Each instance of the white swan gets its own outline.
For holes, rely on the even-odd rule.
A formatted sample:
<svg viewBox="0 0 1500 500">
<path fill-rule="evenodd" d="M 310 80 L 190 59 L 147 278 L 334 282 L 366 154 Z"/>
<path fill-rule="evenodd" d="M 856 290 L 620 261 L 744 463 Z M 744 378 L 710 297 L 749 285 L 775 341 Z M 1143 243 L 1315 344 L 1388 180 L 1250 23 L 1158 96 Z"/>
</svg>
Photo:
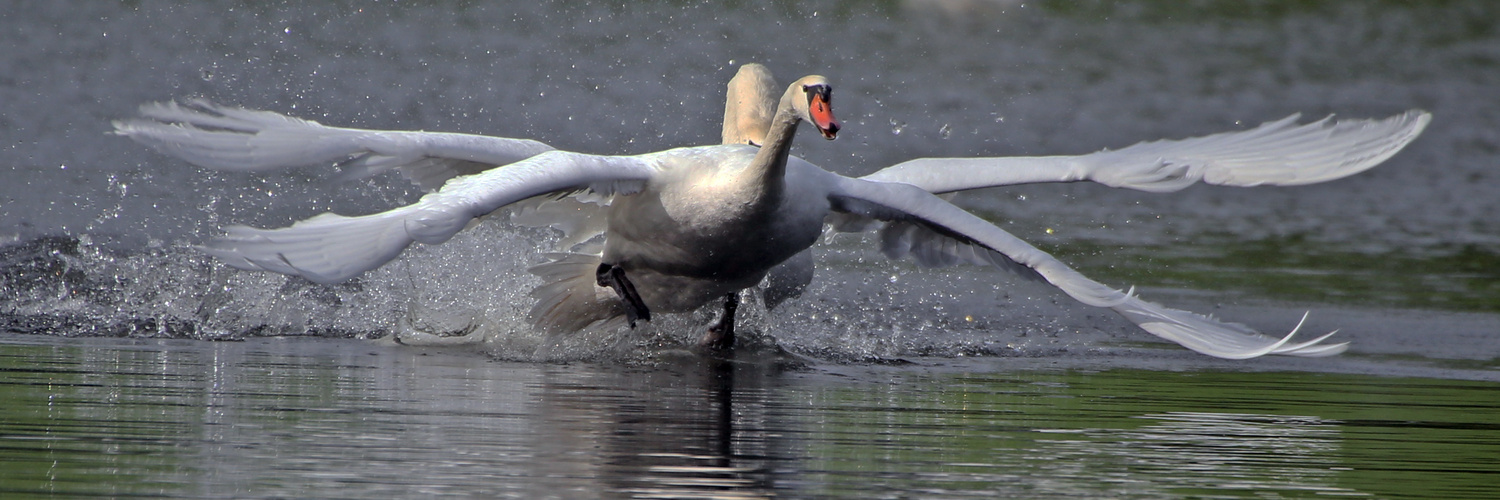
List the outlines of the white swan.
<svg viewBox="0 0 1500 500">
<path fill-rule="evenodd" d="M 774 93 L 777 85 L 771 72 L 765 66 L 754 63 L 742 65 L 727 84 L 724 116 L 721 132 L 721 144 L 746 144 L 759 145 L 763 143 L 777 105 Z M 811 283 L 814 277 L 814 258 L 810 247 L 798 253 L 770 270 L 759 291 L 764 305 L 770 310 L 787 300 L 800 296 Z M 572 236 L 574 240 L 589 237 L 581 233 Z"/>
<path fill-rule="evenodd" d="M 990 262 L 1035 273 L 1087 304 L 1112 308 L 1149 331 L 1205 354 L 1238 359 L 1266 354 L 1327 355 L 1343 351 L 1344 344 L 1324 345 L 1314 341 L 1297 344 L 1258 335 L 1247 328 L 1145 302 L 1092 281 L 1011 235 L 927 193 L 1021 182 L 1092 180 L 1122 187 L 1160 191 L 1178 189 L 1197 181 L 1234 185 L 1314 182 L 1363 170 L 1388 158 L 1418 134 L 1429 118 L 1426 113 L 1412 112 L 1386 120 L 1292 125 L 1290 118 L 1246 131 L 1172 142 L 1155 142 L 1083 156 L 1006 159 L 918 160 L 945 173 L 930 176 L 909 162 L 858 180 L 837 176 L 795 158 L 788 159 L 783 187 L 791 193 L 773 218 L 786 227 L 761 234 L 769 239 L 736 250 L 768 250 L 775 255 L 807 247 L 816 237 L 806 221 L 832 213 L 843 228 L 855 228 L 859 219 L 887 220 L 882 238 L 887 254 L 909 253 L 926 265 L 965 261 Z M 721 190 L 739 185 L 704 173 L 703 158 L 751 154 L 753 148 L 712 146 L 674 150 L 635 157 L 613 157 L 554 152 L 457 180 L 414 205 L 365 217 L 320 216 L 273 232 L 236 226 L 206 249 L 238 267 L 301 275 L 317 281 L 339 281 L 387 262 L 412 241 L 442 242 L 474 217 L 535 194 L 582 189 L 619 194 L 615 203 L 635 199 L 650 187 L 679 194 L 695 202 L 709 201 L 706 189 L 680 189 L 690 178 Z M 142 112 L 153 119 L 117 122 L 117 132 L 200 164 L 235 169 L 264 168 L 296 163 L 294 151 L 316 152 L 316 163 L 349 156 L 357 164 L 405 167 L 418 162 L 503 162 L 545 146 L 529 141 L 463 135 L 338 129 L 276 115 L 194 103 L 202 111 L 170 105 L 147 105 Z M 648 262 L 665 255 L 678 262 L 724 264 L 727 258 L 676 255 L 654 243 L 693 227 L 732 232 L 743 227 L 718 211 L 696 212 L 713 220 L 686 221 L 663 209 L 653 219 L 670 225 L 655 229 L 622 219 L 620 229 L 640 231 L 652 245 L 620 244 Z M 699 306 L 721 290 L 742 288 L 766 264 L 760 259 L 732 278 L 698 277 L 694 294 L 642 297 L 648 311 L 660 300 L 667 311 Z M 603 316 L 629 312 L 591 283 L 558 304 L 610 303 Z M 638 279 L 630 269 L 623 269 L 632 283 L 668 283 L 682 276 L 655 262 Z M 582 281 L 574 268 L 548 287 L 566 290 Z M 983 163 L 1008 166 L 1021 175 L 990 169 Z M 700 272 L 713 266 L 690 266 Z"/>
</svg>

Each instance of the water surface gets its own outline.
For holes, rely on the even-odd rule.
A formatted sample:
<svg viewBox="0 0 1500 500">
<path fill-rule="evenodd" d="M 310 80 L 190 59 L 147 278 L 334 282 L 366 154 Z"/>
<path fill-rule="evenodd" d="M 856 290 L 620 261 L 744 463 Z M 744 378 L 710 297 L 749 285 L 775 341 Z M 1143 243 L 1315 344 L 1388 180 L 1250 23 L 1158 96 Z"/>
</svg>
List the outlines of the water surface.
<svg viewBox="0 0 1500 500">
<path fill-rule="evenodd" d="M 896 366 L 827 366 L 787 370 L 758 357 L 725 364 L 669 356 L 650 368 L 591 364 L 557 365 L 497 362 L 462 351 L 417 349 L 338 340 L 262 339 L 238 342 L 59 338 L 9 335 L 0 342 L 0 490 L 11 495 L 239 498 L 388 498 L 453 494 L 521 498 L 757 498 L 784 497 L 912 498 L 976 496 L 1166 498 L 1240 498 L 1371 497 L 1481 498 L 1492 493 L 1500 417 L 1494 382 L 1276 371 L 1053 368 L 1007 359 L 919 359 Z"/>
</svg>

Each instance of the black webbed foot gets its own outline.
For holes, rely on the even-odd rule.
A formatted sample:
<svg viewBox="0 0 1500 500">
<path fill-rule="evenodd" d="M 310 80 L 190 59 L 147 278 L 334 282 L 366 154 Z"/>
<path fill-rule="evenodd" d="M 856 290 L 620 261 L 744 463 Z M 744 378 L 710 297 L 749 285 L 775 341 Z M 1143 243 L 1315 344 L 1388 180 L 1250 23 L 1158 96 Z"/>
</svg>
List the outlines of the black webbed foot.
<svg viewBox="0 0 1500 500">
<path fill-rule="evenodd" d="M 612 288 L 620 298 L 624 306 L 628 323 L 631 328 L 635 327 L 638 320 L 650 321 L 651 317 L 649 310 L 640 297 L 632 283 L 628 280 L 623 269 L 614 265 L 601 263 L 596 272 L 596 281 L 599 286 Z"/>
<path fill-rule="evenodd" d="M 709 328 L 708 332 L 700 339 L 699 346 L 711 353 L 722 353 L 731 349 L 735 342 L 734 323 L 735 315 L 739 302 L 738 292 L 731 292 L 725 296 L 724 313 L 719 322 Z"/>
</svg>

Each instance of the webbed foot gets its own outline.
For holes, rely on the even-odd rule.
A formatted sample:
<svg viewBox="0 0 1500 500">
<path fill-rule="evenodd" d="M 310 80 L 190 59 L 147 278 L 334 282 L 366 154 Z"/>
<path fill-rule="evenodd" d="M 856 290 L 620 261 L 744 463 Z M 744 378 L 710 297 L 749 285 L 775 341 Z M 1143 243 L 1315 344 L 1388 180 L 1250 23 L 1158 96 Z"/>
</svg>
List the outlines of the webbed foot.
<svg viewBox="0 0 1500 500">
<path fill-rule="evenodd" d="M 699 340 L 699 347 L 713 353 L 721 353 L 726 352 L 732 348 L 735 342 L 734 323 L 735 315 L 739 302 L 739 292 L 731 292 L 725 296 L 724 313 L 719 322 L 709 328 L 708 332 Z"/>
<path fill-rule="evenodd" d="M 635 327 L 638 320 L 650 321 L 651 317 L 650 312 L 633 285 L 626 276 L 623 268 L 610 264 L 601 263 L 596 272 L 596 281 L 599 286 L 612 288 L 620 298 L 624 306 L 628 323 L 631 328 Z"/>
</svg>

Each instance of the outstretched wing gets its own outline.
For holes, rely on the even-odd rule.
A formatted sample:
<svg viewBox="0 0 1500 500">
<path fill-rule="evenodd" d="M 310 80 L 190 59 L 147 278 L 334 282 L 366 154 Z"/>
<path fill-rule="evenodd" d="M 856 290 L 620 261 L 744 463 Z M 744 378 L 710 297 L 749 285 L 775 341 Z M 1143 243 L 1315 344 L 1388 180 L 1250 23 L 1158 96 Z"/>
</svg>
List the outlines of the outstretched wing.
<svg viewBox="0 0 1500 500">
<path fill-rule="evenodd" d="M 1022 266 L 1081 302 L 1093 306 L 1110 308 L 1149 332 L 1201 353 L 1222 358 L 1243 359 L 1269 354 L 1308 356 L 1327 356 L 1345 351 L 1347 344 L 1321 344 L 1330 334 L 1306 342 L 1291 343 L 1297 329 L 1280 339 L 1262 335 L 1243 325 L 1226 323 L 1198 314 L 1169 308 L 1139 299 L 1131 292 L 1123 292 L 1089 279 L 1055 258 L 986 221 L 912 185 L 840 178 L 832 189 L 830 197 L 835 211 L 887 221 L 897 227 L 897 238 L 913 233 L 903 228 L 917 226 L 924 230 L 916 234 L 927 242 L 896 244 L 898 255 L 903 249 L 952 247 L 951 251 L 938 251 L 928 256 L 913 251 L 919 262 L 931 265 L 949 264 L 961 261 L 988 262 L 1003 266 Z M 978 246 L 980 251 L 964 250 L 960 246 Z M 891 242 L 885 241 L 887 253 L 891 253 Z M 955 254 L 972 256 L 968 258 L 953 258 Z M 892 238 L 889 232 L 883 235 L 884 241 Z"/>
<path fill-rule="evenodd" d="M 444 243 L 473 220 L 506 205 L 543 194 L 587 190 L 605 194 L 627 194 L 639 191 L 655 171 L 654 163 L 645 157 L 599 156 L 553 151 L 485 172 L 451 179 L 441 190 L 424 196 L 418 203 L 376 214 L 354 217 L 326 213 L 280 229 L 269 230 L 238 226 L 226 228 L 227 234 L 199 248 L 206 253 L 219 257 L 234 268 L 260 270 L 300 276 L 319 283 L 337 283 L 389 262 L 414 241 L 430 244 Z"/>
<path fill-rule="evenodd" d="M 1200 181 L 1217 185 L 1238 186 L 1311 184 L 1341 178 L 1369 169 L 1391 157 L 1416 138 L 1430 121 L 1430 113 L 1414 110 L 1382 120 L 1353 120 L 1333 121 L 1331 117 L 1297 126 L 1298 114 L 1248 130 L 1179 140 L 1165 140 L 1139 143 L 1122 149 L 1077 156 L 971 158 L 923 158 L 901 163 L 861 178 L 868 180 L 906 183 L 937 193 L 1025 183 L 1092 181 L 1110 186 L 1154 192 L 1174 192 Z"/>
<path fill-rule="evenodd" d="M 192 100 L 183 105 L 174 102 L 145 104 L 140 107 L 141 118 L 114 121 L 115 132 L 165 153 L 206 168 L 237 171 L 260 171 L 288 167 L 340 162 L 345 179 L 362 178 L 395 169 L 423 189 L 434 190 L 455 176 L 473 174 L 500 165 L 505 165 L 554 149 L 538 141 L 451 133 L 365 130 L 324 126 L 314 121 L 298 119 L 272 112 L 220 106 L 205 100 Z"/>
</svg>

